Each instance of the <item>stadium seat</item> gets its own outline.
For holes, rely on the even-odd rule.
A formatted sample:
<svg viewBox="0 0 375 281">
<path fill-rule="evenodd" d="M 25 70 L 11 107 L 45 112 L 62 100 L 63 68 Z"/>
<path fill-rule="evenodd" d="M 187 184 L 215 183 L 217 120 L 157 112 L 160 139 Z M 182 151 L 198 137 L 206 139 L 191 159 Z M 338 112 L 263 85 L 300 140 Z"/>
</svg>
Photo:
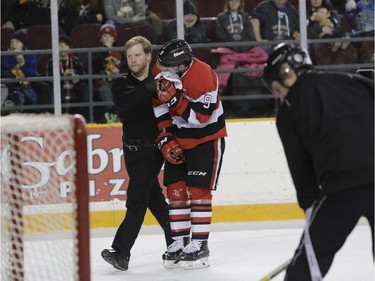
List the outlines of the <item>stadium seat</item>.
<svg viewBox="0 0 375 281">
<path fill-rule="evenodd" d="M 201 60 L 209 65 L 214 69 L 217 67 L 220 58 L 218 54 L 212 53 L 210 49 L 208 48 L 200 47 L 198 48 L 193 48 L 193 53 L 195 57 Z M 159 50 L 153 49 L 152 55 L 151 66 L 151 70 L 156 62 Z"/>
<path fill-rule="evenodd" d="M 52 56 L 51 54 L 43 54 L 38 56 L 38 73 L 42 76 L 46 76 L 46 72 L 47 64 L 49 60 Z"/>
<path fill-rule="evenodd" d="M 52 49 L 52 40 L 51 29 L 51 25 L 35 25 L 28 28 L 27 29 L 28 41 L 29 45 L 29 49 L 36 50 Z M 59 34 L 65 34 L 65 31 L 61 28 L 59 28 Z"/>
<path fill-rule="evenodd" d="M 374 42 L 372 41 L 367 41 L 362 43 L 360 48 L 359 55 L 359 61 L 362 63 L 374 63 Z"/>
<path fill-rule="evenodd" d="M 250 15 L 252 14 L 253 10 L 261 1 L 259 0 L 256 1 L 252 0 L 245 0 L 245 4 L 244 11 Z"/>
<path fill-rule="evenodd" d="M 352 29 L 352 27 L 347 17 L 345 16 L 344 15 L 340 21 L 340 25 L 341 25 L 342 32 L 346 33 L 350 33 Z"/>
<path fill-rule="evenodd" d="M 1 28 L 1 50 L 3 51 L 7 51 L 10 47 L 10 41 L 11 35 L 15 31 L 9 28 Z"/>
<path fill-rule="evenodd" d="M 176 17 L 176 0 L 150 0 L 148 6 L 149 10 L 152 11 L 158 15 L 162 20 L 167 19 L 172 19 Z"/>
<path fill-rule="evenodd" d="M 199 0 L 193 0 L 193 1 L 197 8 L 200 17 L 216 17 L 219 13 L 223 12 L 224 4 L 225 4 L 225 0 L 203 0 L 205 1 Z"/>
<path fill-rule="evenodd" d="M 117 29 L 118 37 L 116 42 L 118 46 L 122 46 L 132 37 L 140 35 L 146 37 L 152 44 L 156 44 L 158 38 L 157 33 L 153 27 L 149 24 L 144 23 L 146 24 L 123 24 L 118 26 Z"/>
<path fill-rule="evenodd" d="M 213 53 L 212 54 L 211 49 L 202 47 L 200 48 L 193 48 L 193 53 L 195 57 L 203 61 L 209 65 L 214 69 L 216 68 L 218 64 L 220 59 L 220 55 L 215 53 Z"/>
<path fill-rule="evenodd" d="M 290 4 L 292 4 L 297 10 L 299 6 L 299 0 L 289 0 Z"/>
<path fill-rule="evenodd" d="M 100 43 L 98 38 L 98 34 L 101 26 L 100 24 L 82 24 L 75 26 L 71 31 L 70 36 L 72 44 L 72 48 L 85 48 L 100 47 Z"/>
<path fill-rule="evenodd" d="M 207 23 L 205 29 L 206 27 L 206 38 L 211 42 L 219 42 L 219 39 L 217 37 L 216 28 L 215 26 L 216 20 L 213 20 Z"/>
<path fill-rule="evenodd" d="M 262 0 L 244 0 L 245 4 L 244 11 L 251 15 L 254 9 Z M 298 0 L 289 0 L 289 3 L 293 5 L 297 10 L 298 8 Z"/>
<path fill-rule="evenodd" d="M 168 40 L 168 32 L 167 25 L 170 20 L 166 20 L 162 25 L 162 29 L 160 33 L 157 37 L 157 44 L 163 44 L 167 42 Z"/>
<path fill-rule="evenodd" d="M 315 54 L 315 63 L 319 65 L 340 64 L 352 64 L 357 63 L 358 59 L 358 51 L 353 45 L 349 45 L 346 49 L 342 50 L 340 49 L 336 52 L 332 52 L 330 48 L 330 44 L 322 43 L 317 46 Z"/>
</svg>

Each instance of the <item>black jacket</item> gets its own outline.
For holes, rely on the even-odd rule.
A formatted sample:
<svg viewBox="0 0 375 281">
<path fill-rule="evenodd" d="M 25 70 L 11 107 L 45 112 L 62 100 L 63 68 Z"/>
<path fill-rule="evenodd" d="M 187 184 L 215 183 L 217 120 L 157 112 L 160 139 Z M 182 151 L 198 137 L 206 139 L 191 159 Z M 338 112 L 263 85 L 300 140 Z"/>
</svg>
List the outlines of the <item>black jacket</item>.
<svg viewBox="0 0 375 281">
<path fill-rule="evenodd" d="M 361 76 L 339 73 L 309 71 L 299 77 L 290 90 L 278 113 L 276 122 L 280 137 L 283 144 L 291 174 L 297 193 L 298 202 L 303 209 L 308 208 L 321 194 L 328 194 L 367 184 L 373 184 L 374 180 L 374 82 Z"/>
<path fill-rule="evenodd" d="M 224 42 L 249 41 L 255 41 L 255 38 L 252 25 L 250 21 L 249 15 L 245 12 L 238 12 L 238 20 L 233 22 L 232 17 L 230 12 L 223 12 L 217 15 L 217 19 L 215 24 L 215 28 L 219 42 Z M 249 50 L 252 47 L 248 46 L 239 46 L 235 47 L 230 47 L 237 52 L 241 52 Z M 240 35 L 240 39 L 233 36 L 236 35 Z"/>
<path fill-rule="evenodd" d="M 156 119 L 154 115 L 152 103 L 152 98 L 155 93 L 155 83 L 151 72 L 145 80 L 141 81 L 137 79 L 129 73 L 120 78 L 113 80 L 112 87 L 113 101 L 118 108 L 120 117 L 123 124 L 123 133 L 125 138 L 132 139 L 147 139 L 156 138 L 158 131 Z"/>
<path fill-rule="evenodd" d="M 297 9 L 289 2 L 286 3 L 284 8 L 280 9 L 277 7 L 273 0 L 264 0 L 259 3 L 254 9 L 251 15 L 254 18 L 258 18 L 260 22 L 260 30 L 262 39 L 265 39 L 270 41 L 275 40 L 293 40 L 293 33 L 299 30 L 299 18 Z"/>
</svg>

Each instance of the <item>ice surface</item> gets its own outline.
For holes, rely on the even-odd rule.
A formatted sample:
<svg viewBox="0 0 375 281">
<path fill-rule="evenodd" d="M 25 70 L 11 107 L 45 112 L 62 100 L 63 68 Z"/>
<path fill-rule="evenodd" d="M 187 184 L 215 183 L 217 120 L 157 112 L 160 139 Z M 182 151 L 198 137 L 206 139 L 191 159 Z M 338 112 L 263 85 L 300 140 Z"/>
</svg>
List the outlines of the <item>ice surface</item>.
<svg viewBox="0 0 375 281">
<path fill-rule="evenodd" d="M 163 267 L 161 257 L 165 250 L 164 239 L 160 228 L 155 226 L 144 226 L 133 248 L 128 271 L 124 272 L 117 271 L 110 265 L 103 261 L 100 255 L 101 250 L 110 247 L 116 229 L 96 229 L 91 231 L 91 281 L 206 281 L 210 280 L 217 281 L 256 281 L 292 256 L 298 244 L 303 228 L 303 221 L 281 221 L 246 223 L 221 223 L 213 224 L 209 242 L 209 248 L 211 253 L 210 260 L 211 265 L 208 269 L 194 270 L 188 270 L 180 269 L 168 270 Z M 367 222 L 361 220 L 349 237 L 343 247 L 337 254 L 331 268 L 324 281 L 369 281 L 374 280 L 374 266 L 371 245 L 371 232 Z M 277 281 L 283 280 L 284 273 L 280 274 L 272 280 Z"/>
</svg>

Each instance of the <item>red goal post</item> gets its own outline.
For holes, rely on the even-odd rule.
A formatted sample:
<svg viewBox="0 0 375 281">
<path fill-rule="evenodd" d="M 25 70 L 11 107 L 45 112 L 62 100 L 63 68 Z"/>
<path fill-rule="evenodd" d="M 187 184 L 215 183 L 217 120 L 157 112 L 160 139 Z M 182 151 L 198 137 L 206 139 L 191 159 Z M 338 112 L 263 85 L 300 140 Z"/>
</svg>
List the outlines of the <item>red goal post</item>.
<svg viewBox="0 0 375 281">
<path fill-rule="evenodd" d="M 1 210 L 1 241 L 1 280 L 11 280 L 15 281 L 30 280 L 46 281 L 57 280 L 90 281 L 89 198 L 87 164 L 87 137 L 84 118 L 80 115 L 24 114 L 12 114 L 1 118 L 1 190 L 0 194 Z"/>
</svg>

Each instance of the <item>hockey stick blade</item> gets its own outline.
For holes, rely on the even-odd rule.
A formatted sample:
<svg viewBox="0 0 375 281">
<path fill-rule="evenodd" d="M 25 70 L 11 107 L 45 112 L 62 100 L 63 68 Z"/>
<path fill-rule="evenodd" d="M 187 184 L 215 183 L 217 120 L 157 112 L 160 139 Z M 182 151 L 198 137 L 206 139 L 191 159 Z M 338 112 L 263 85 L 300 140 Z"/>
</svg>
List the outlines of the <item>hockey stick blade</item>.
<svg viewBox="0 0 375 281">
<path fill-rule="evenodd" d="M 290 259 L 281 264 L 270 272 L 265 276 L 258 281 L 269 281 L 285 270 L 290 263 L 292 259 Z"/>
</svg>

